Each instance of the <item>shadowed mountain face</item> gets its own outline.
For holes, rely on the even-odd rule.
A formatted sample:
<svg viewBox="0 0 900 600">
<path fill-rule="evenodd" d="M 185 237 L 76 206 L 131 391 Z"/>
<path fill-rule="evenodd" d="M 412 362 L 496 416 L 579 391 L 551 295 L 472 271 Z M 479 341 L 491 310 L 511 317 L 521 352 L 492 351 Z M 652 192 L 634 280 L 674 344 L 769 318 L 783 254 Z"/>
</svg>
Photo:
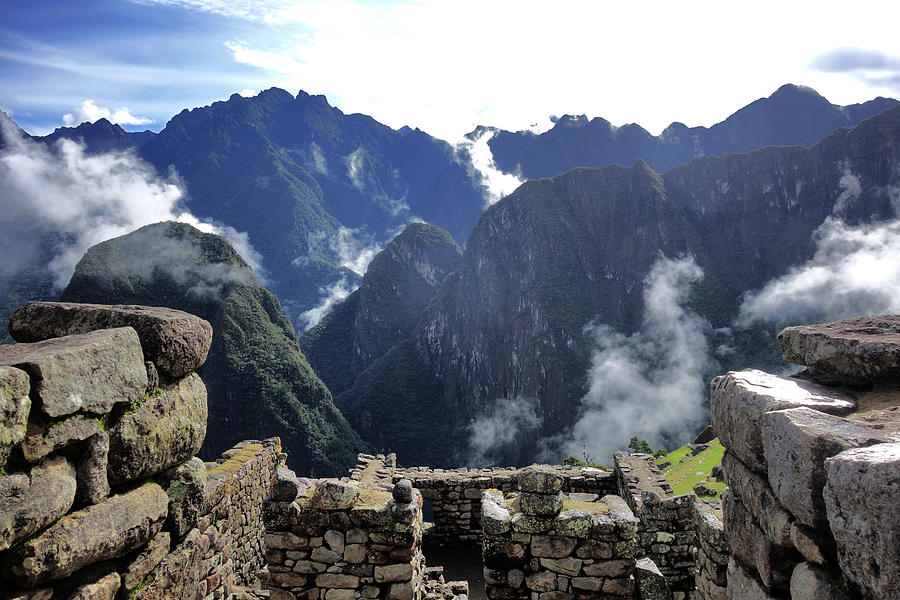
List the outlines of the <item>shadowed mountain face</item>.
<svg viewBox="0 0 900 600">
<path fill-rule="evenodd" d="M 749 153 L 699 159 L 659 175 L 642 161 L 631 167 L 580 168 L 551 179 L 530 181 L 486 211 L 474 229 L 459 264 L 432 299 L 413 334 L 369 367 L 336 401 L 363 437 L 403 455 L 416 454 L 445 466 L 463 463 L 469 442 L 469 424 L 503 400 L 529 399 L 543 420 L 539 431 L 508 460 L 533 461 L 537 438 L 564 433 L 573 425 L 588 387 L 594 339 L 585 327 L 603 323 L 627 334 L 639 330 L 645 309 L 644 280 L 659 257 L 691 256 L 706 276 L 691 290 L 688 306 L 716 328 L 733 325 L 742 296 L 812 257 L 815 247 L 813 232 L 830 216 L 841 217 L 848 225 L 893 218 L 892 193 L 900 183 L 900 108 L 891 109 L 848 130 L 843 128 L 812 147 L 772 147 Z M 776 358 L 757 354 L 760 340 L 752 334 L 736 332 L 732 355 L 720 359 L 725 368 L 738 363 L 763 365 Z M 442 425 L 439 439 L 428 426 L 408 426 L 414 418 Z M 848 202 L 848 181 L 856 182 L 852 200 Z"/>
<path fill-rule="evenodd" d="M 497 167 L 508 173 L 517 173 L 528 179 L 553 176 L 578 166 L 630 165 L 637 160 L 643 160 L 659 173 L 698 157 L 744 152 L 767 146 L 810 145 L 839 128 L 851 126 L 896 105 L 898 101 L 880 97 L 864 103 L 846 106 L 833 105 L 811 88 L 785 84 L 769 97 L 757 100 L 712 127 L 688 127 L 681 123 L 672 123 L 657 138 L 635 123 L 616 128 L 602 118 L 587 119 L 583 116 L 563 116 L 552 129 L 544 133 L 497 131 L 489 142 Z M 475 137 L 484 132 L 482 128 L 468 135 Z"/>
<path fill-rule="evenodd" d="M 354 461 L 357 452 L 367 448 L 333 404 L 330 392 L 311 369 L 299 347 L 297 337 L 289 320 L 282 313 L 277 298 L 259 284 L 250 268 L 223 238 L 196 230 L 187 224 L 168 222 L 147 226 L 92 247 L 78 264 L 71 281 L 60 297 L 64 301 L 165 306 L 193 313 L 209 321 L 213 327 L 213 341 L 207 362 L 199 371 L 209 391 L 209 420 L 202 455 L 212 459 L 241 439 L 279 436 L 298 472 L 332 476 L 342 474 Z"/>
</svg>

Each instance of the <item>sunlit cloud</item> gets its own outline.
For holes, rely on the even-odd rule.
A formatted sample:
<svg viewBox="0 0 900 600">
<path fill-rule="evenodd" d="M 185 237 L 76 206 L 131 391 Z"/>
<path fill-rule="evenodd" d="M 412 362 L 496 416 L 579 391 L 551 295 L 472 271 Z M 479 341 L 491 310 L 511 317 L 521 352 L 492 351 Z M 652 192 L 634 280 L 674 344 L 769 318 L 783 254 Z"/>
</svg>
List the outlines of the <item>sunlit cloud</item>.
<svg viewBox="0 0 900 600">
<path fill-rule="evenodd" d="M 106 119 L 112 123 L 123 125 L 145 125 L 153 122 L 153 120 L 145 117 L 136 116 L 131 113 L 127 107 L 121 107 L 111 111 L 108 107 L 98 106 L 93 99 L 87 99 L 80 104 L 72 113 L 67 113 L 62 116 L 63 121 L 66 126 L 75 126 L 84 122 L 88 122 L 93 123 L 102 118 Z"/>
</svg>

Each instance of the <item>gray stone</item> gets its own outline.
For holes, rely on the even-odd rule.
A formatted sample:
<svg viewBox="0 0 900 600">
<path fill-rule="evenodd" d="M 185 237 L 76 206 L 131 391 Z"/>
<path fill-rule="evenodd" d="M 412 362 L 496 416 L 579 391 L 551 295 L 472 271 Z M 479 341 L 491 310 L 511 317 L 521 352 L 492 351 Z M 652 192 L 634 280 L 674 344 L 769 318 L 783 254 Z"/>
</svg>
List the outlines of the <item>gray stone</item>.
<svg viewBox="0 0 900 600">
<path fill-rule="evenodd" d="M 639 600 L 671 600 L 673 596 L 666 580 L 655 563 L 650 558 L 642 558 L 635 563 L 634 574 L 635 583 L 639 594 Z"/>
<path fill-rule="evenodd" d="M 767 589 L 783 589 L 787 587 L 792 570 L 797 561 L 791 551 L 774 545 L 755 523 L 752 516 L 734 492 L 729 489 L 723 495 L 723 519 L 725 535 L 731 550 L 732 558 L 737 559 L 742 565 L 755 569 Z"/>
<path fill-rule="evenodd" d="M 524 580 L 524 572 L 519 569 L 511 569 L 507 574 L 506 582 L 511 588 L 515 589 L 519 588 Z M 500 580 L 495 583 L 504 583 Z"/>
<path fill-rule="evenodd" d="M 824 566 L 833 560 L 829 558 L 835 556 L 834 540 L 830 536 L 830 532 L 825 532 L 824 535 L 795 522 L 791 526 L 790 536 L 792 544 L 803 556 L 806 560 L 815 565 Z"/>
<path fill-rule="evenodd" d="M 82 410 L 97 414 L 106 414 L 117 403 L 131 403 L 141 398 L 147 388 L 147 376 L 139 340 L 135 331 L 128 327 L 50 339 L 40 342 L 0 346 L 0 364 L 14 366 L 27 372 L 32 380 L 31 398 L 39 400 L 42 412 L 53 418 L 68 415 Z"/>
<path fill-rule="evenodd" d="M 408 479 L 402 479 L 394 485 L 392 492 L 393 499 L 399 503 L 408 504 L 412 502 L 413 498 L 413 487 L 411 481 Z"/>
<path fill-rule="evenodd" d="M 578 575 L 581 569 L 583 561 L 580 559 L 569 557 L 556 559 L 552 558 L 544 558 L 540 559 L 540 564 L 545 568 L 551 571 L 565 575 L 573 576 Z"/>
<path fill-rule="evenodd" d="M 882 315 L 858 317 L 830 323 L 785 328 L 778 336 L 785 361 L 808 366 L 811 377 L 823 382 L 857 384 L 881 380 L 900 381 L 900 315 Z"/>
<path fill-rule="evenodd" d="M 593 515 L 585 511 L 578 509 L 566 509 L 558 514 L 554 522 L 554 530 L 555 534 L 581 538 L 586 538 L 590 535 L 593 524 Z"/>
<path fill-rule="evenodd" d="M 607 560 L 597 561 L 591 564 L 584 564 L 583 569 L 585 574 L 592 577 L 618 577 L 629 576 L 632 572 L 635 565 L 635 560 L 631 559 L 620 559 L 616 560 Z"/>
<path fill-rule="evenodd" d="M 323 479 L 318 482 L 309 503 L 312 507 L 327 510 L 345 510 L 352 507 L 359 495 L 359 488 L 357 484 L 330 479 Z"/>
<path fill-rule="evenodd" d="M 846 414 L 856 409 L 856 400 L 851 396 L 812 382 L 791 377 L 780 377 L 756 370 L 746 370 L 717 377 L 711 383 L 710 407 L 713 426 L 724 446 L 748 467 L 761 473 L 767 473 L 761 433 L 761 416 L 767 412 L 803 406 L 834 414 Z"/>
<path fill-rule="evenodd" d="M 531 574 L 525 576 L 525 584 L 528 589 L 538 592 L 548 592 L 554 590 L 557 585 L 557 577 L 554 573 L 547 571 L 539 571 L 539 572 Z"/>
<path fill-rule="evenodd" d="M 355 588 L 359 585 L 360 581 L 359 577 L 349 575 L 324 573 L 316 576 L 316 586 L 322 588 Z"/>
<path fill-rule="evenodd" d="M 727 587 L 718 585 L 706 577 L 702 573 L 696 577 L 697 600 L 729 600 L 727 593 Z M 727 577 L 722 578 L 727 580 Z"/>
<path fill-rule="evenodd" d="M 506 507 L 502 493 L 495 491 L 485 491 L 482 495 L 482 530 L 487 535 L 501 535 L 510 530 L 511 524 L 511 518 L 508 510 Z"/>
<path fill-rule="evenodd" d="M 32 586 L 52 580 L 64 578 L 82 567 L 104 560 L 120 556 L 144 546 L 158 532 L 167 513 L 168 497 L 157 484 L 146 484 L 124 494 L 113 496 L 105 501 L 67 515 L 36 537 L 22 544 L 17 552 L 5 557 L 0 569 L 7 576 Z"/>
<path fill-rule="evenodd" d="M 822 570 L 805 562 L 797 565 L 794 570 L 790 582 L 790 590 L 791 600 L 848 600 L 847 595 L 833 584 L 827 574 Z"/>
<path fill-rule="evenodd" d="M 98 502 L 107 496 L 110 491 L 107 474 L 109 443 L 109 435 L 103 431 L 99 431 L 85 442 L 84 452 L 79 459 L 76 468 L 77 487 L 76 500 L 83 504 L 92 504 Z"/>
<path fill-rule="evenodd" d="M 721 565 L 727 565 L 729 552 L 722 522 L 715 514 L 714 510 L 710 505 L 697 501 L 694 505 L 694 527 L 700 546 L 710 559 Z"/>
<path fill-rule="evenodd" d="M 535 533 L 544 533 L 548 532 L 553 528 L 554 520 L 526 514 L 520 512 L 513 515 L 510 521 L 510 526 L 513 531 L 520 533 L 532 534 Z"/>
<path fill-rule="evenodd" d="M 296 499 L 300 489 L 300 483 L 295 473 L 287 468 L 279 467 L 276 470 L 275 480 L 271 490 L 271 496 L 273 500 L 280 502 L 292 502 Z"/>
<path fill-rule="evenodd" d="M 326 571 L 326 565 L 322 563 L 303 560 L 298 560 L 293 567 L 293 571 L 306 574 L 321 573 Z"/>
<path fill-rule="evenodd" d="M 365 561 L 367 552 L 367 548 L 365 544 L 349 544 L 345 546 L 343 554 L 343 560 L 348 563 L 361 563 Z"/>
<path fill-rule="evenodd" d="M 301 587 L 305 586 L 308 580 L 307 576 L 289 571 L 287 572 L 270 572 L 268 582 L 270 586 L 295 587 Z M 294 600 L 293 594 L 290 599 Z"/>
<path fill-rule="evenodd" d="M 320 546 L 313 549 L 311 553 L 310 558 L 314 561 L 322 563 L 333 564 L 342 561 L 342 553 L 335 552 L 323 546 Z"/>
<path fill-rule="evenodd" d="M 157 477 L 158 483 L 164 487 L 169 498 L 168 515 L 164 526 L 165 530 L 173 533 L 176 537 L 180 537 L 196 526 L 206 498 L 205 489 L 207 481 L 207 470 L 203 462 L 197 456 L 164 472 Z"/>
<path fill-rule="evenodd" d="M 374 576 L 376 582 L 397 582 L 410 581 L 413 576 L 413 567 L 411 563 L 400 563 L 375 567 Z"/>
<path fill-rule="evenodd" d="M 113 572 L 92 583 L 83 585 L 77 588 L 68 598 L 68 600 L 114 600 L 116 594 L 121 586 L 121 580 L 120 576 L 117 572 Z"/>
<path fill-rule="evenodd" d="M 33 467 L 29 474 L 15 473 L 0 477 L 0 551 L 4 550 L 16 542 L 27 538 L 66 514 L 73 504 L 76 491 L 75 469 L 62 457 L 52 457 Z"/>
<path fill-rule="evenodd" d="M 594 591 L 600 591 L 603 586 L 603 579 L 591 577 L 574 577 L 571 582 L 573 587 L 581 590 Z"/>
<path fill-rule="evenodd" d="M 18 342 L 34 342 L 67 335 L 85 333 L 96 330 L 131 326 L 137 333 L 145 357 L 154 363 L 161 373 L 172 379 L 180 378 L 199 367 L 205 362 L 212 338 L 212 328 L 208 322 L 188 313 L 168 308 L 124 305 L 108 306 L 89 304 L 42 302 L 31 302 L 16 310 L 10 318 L 9 327 L 12 337 Z"/>
<path fill-rule="evenodd" d="M 521 492 L 519 496 L 519 504 L 520 508 L 525 514 L 548 517 L 558 514 L 562 508 L 563 504 L 563 494 L 559 492 L 552 494 Z"/>
<path fill-rule="evenodd" d="M 122 582 L 122 587 L 126 593 L 136 589 L 147 575 L 156 568 L 169 552 L 171 538 L 169 532 L 159 532 L 147 545 L 128 565 L 123 573 Z"/>
<path fill-rule="evenodd" d="M 577 542 L 574 539 L 566 537 L 539 535 L 534 535 L 530 544 L 532 556 L 546 558 L 565 558 L 570 556 L 574 550 Z"/>
<path fill-rule="evenodd" d="M 609 518 L 614 522 L 616 533 L 623 539 L 632 539 L 636 535 L 639 522 L 623 498 L 613 495 L 607 495 L 599 500 L 609 508 Z"/>
<path fill-rule="evenodd" d="M 198 374 L 191 374 L 178 382 L 165 388 L 158 394 L 152 394 L 132 411 L 125 413 L 110 431 L 110 458 L 108 472 L 109 480 L 112 485 L 152 476 L 191 458 L 199 451 L 206 433 L 207 405 L 207 390 Z"/>
<path fill-rule="evenodd" d="M 762 530 L 775 544 L 782 547 L 789 548 L 793 545 L 790 536 L 792 517 L 781 505 L 770 487 L 767 479 L 761 475 L 751 470 L 736 458 L 730 452 L 726 452 L 722 462 L 728 486 L 736 493 Z M 773 471 L 770 467 L 770 476 Z"/>
<path fill-rule="evenodd" d="M 762 435 L 766 458 L 769 464 L 768 477 L 772 489 L 783 507 L 802 523 L 813 528 L 822 526 L 826 520 L 824 500 L 821 493 L 825 483 L 825 459 L 835 455 L 844 450 L 889 441 L 884 433 L 866 425 L 806 408 L 796 408 L 766 414 L 761 421 L 764 427 Z"/>
<path fill-rule="evenodd" d="M 15 591 L 2 596 L 3 600 L 50 600 L 53 596 L 54 592 L 52 588 L 36 588 L 38 589 L 21 590 Z"/>
<path fill-rule="evenodd" d="M 547 494 L 554 494 L 560 491 L 562 486 L 562 479 L 555 469 L 551 467 L 542 465 L 533 465 L 522 469 L 518 473 L 518 488 L 520 492 L 538 493 Z"/>
<path fill-rule="evenodd" d="M 25 371 L 7 366 L 0 366 L 0 421 L 3 425 L 0 429 L 0 466 L 6 462 L 13 447 L 25 438 L 27 422 L 31 407 L 31 401 L 29 397 L 30 385 L 30 379 Z"/>
<path fill-rule="evenodd" d="M 79 414 L 61 421 L 45 425 L 40 425 L 35 421 L 28 425 L 25 439 L 21 442 L 21 447 L 24 458 L 31 463 L 38 462 L 46 456 L 71 444 L 85 440 L 101 432 L 98 420 L 85 415 Z"/>
<path fill-rule="evenodd" d="M 774 597 L 769 595 L 765 588 L 743 567 L 732 558 L 729 562 L 727 580 L 728 578 L 727 592 L 729 600 L 778 600 Z"/>
<path fill-rule="evenodd" d="M 344 535 L 339 531 L 333 529 L 325 532 L 324 536 L 324 540 L 330 549 L 336 553 L 343 554 L 345 546 Z"/>
<path fill-rule="evenodd" d="M 824 491 L 828 520 L 837 545 L 838 561 L 845 575 L 864 589 L 864 594 L 873 598 L 890 598 L 900 589 L 900 481 L 900 443 L 888 443 L 843 452 L 826 461 L 827 481 Z"/>
<path fill-rule="evenodd" d="M 414 596 L 414 590 L 412 584 L 407 582 L 402 582 L 398 583 L 394 583 L 390 585 L 388 593 L 387 600 L 413 600 Z"/>
</svg>

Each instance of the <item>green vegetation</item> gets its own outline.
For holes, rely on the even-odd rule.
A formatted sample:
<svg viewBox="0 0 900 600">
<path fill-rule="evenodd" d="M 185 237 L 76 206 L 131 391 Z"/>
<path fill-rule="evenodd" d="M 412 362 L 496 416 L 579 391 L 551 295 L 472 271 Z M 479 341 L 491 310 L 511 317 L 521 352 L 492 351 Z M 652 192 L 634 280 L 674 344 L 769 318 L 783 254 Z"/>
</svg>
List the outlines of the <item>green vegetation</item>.
<svg viewBox="0 0 900 600">
<path fill-rule="evenodd" d="M 724 452 L 724 448 L 717 438 L 708 444 L 708 448 L 692 457 L 689 444 L 661 457 L 656 460 L 657 465 L 670 464 L 663 469 L 663 473 L 672 488 L 675 495 L 681 495 L 694 492 L 694 487 L 700 483 L 715 491 L 715 495 L 707 497 L 719 497 L 726 486 L 724 482 L 717 481 L 711 474 L 713 468 L 720 465 Z"/>
</svg>

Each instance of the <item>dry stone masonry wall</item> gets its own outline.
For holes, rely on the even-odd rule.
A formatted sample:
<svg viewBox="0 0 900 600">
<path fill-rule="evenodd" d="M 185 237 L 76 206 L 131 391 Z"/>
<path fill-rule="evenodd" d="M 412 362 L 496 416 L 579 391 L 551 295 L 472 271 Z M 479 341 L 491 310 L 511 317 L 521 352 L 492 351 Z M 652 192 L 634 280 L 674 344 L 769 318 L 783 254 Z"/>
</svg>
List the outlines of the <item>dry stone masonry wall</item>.
<svg viewBox="0 0 900 600">
<path fill-rule="evenodd" d="M 724 532 L 731 554 L 727 570 L 727 596 L 735 600 L 776 598 L 881 599 L 897 598 L 900 588 L 900 429 L 900 316 L 857 318 L 825 325 L 787 328 L 779 337 L 786 360 L 806 365 L 809 369 L 794 377 L 779 377 L 757 371 L 731 372 L 712 381 L 711 406 L 713 425 L 727 451 L 723 464 L 728 489 L 723 497 Z M 714 551 L 703 547 L 707 558 L 714 558 Z"/>
<path fill-rule="evenodd" d="M 204 438 L 206 426 L 206 388 L 193 371 L 205 361 L 212 333 L 208 323 L 192 315 L 164 308 L 30 302 L 11 316 L 9 330 L 19 344 L 0 346 L 0 555 L 0 598 L 58 599 L 75 598 L 226 598 L 236 583 L 249 583 L 263 565 L 261 505 L 270 488 L 276 466 L 284 459 L 277 439 L 243 443 L 209 466 L 194 457 Z"/>
</svg>

